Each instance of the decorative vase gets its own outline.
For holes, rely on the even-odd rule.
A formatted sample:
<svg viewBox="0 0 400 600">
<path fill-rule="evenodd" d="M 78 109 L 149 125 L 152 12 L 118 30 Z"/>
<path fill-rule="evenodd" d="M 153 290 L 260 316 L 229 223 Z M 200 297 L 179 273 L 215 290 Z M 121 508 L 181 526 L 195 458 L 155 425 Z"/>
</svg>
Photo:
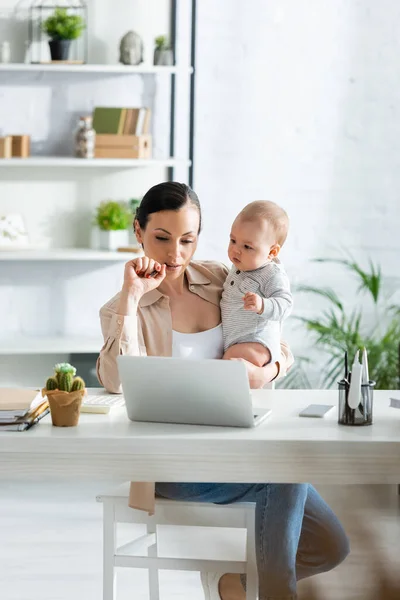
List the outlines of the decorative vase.
<svg viewBox="0 0 400 600">
<path fill-rule="evenodd" d="M 42 395 L 46 395 L 49 402 L 52 424 L 59 427 L 68 427 L 78 425 L 82 400 L 86 393 L 86 389 L 78 390 L 72 392 L 68 392 L 59 390 L 50 390 L 44 389 L 42 391 Z"/>
<path fill-rule="evenodd" d="M 173 53 L 171 49 L 158 49 L 156 48 L 154 52 L 154 65 L 163 66 L 172 66 L 173 64 Z"/>
<path fill-rule="evenodd" d="M 71 43 L 71 40 L 51 40 L 48 42 L 50 47 L 51 59 L 54 61 L 67 61 L 69 56 L 69 52 Z"/>
<path fill-rule="evenodd" d="M 90 159 L 94 158 L 95 142 L 96 137 L 96 133 L 92 126 L 92 116 L 81 116 L 79 122 L 79 127 L 76 134 L 75 139 L 76 142 L 75 147 L 75 153 L 78 158 L 83 158 Z"/>
<path fill-rule="evenodd" d="M 100 249 L 112 251 L 116 251 L 120 247 L 125 247 L 129 245 L 129 231 L 126 229 L 122 230 L 99 230 L 99 237 L 98 235 Z"/>
</svg>

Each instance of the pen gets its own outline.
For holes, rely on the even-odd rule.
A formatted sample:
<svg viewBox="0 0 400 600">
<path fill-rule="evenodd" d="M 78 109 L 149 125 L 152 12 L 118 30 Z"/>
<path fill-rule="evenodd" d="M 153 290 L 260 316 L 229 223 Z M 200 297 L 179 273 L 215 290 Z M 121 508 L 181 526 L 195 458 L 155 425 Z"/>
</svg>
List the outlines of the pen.
<svg viewBox="0 0 400 600">
<path fill-rule="evenodd" d="M 146 277 L 155 277 L 159 272 L 160 271 L 154 270 Z M 141 273 L 137 273 L 138 275 Z"/>
</svg>

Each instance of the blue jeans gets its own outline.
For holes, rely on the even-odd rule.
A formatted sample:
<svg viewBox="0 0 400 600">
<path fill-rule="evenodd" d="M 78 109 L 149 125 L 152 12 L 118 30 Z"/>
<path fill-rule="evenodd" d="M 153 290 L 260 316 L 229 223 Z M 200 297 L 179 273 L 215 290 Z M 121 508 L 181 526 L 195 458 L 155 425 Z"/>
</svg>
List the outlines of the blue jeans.
<svg viewBox="0 0 400 600">
<path fill-rule="evenodd" d="M 345 559 L 349 552 L 349 542 L 339 520 L 314 488 L 308 484 L 293 484 L 185 483 L 156 483 L 156 494 L 167 499 L 225 504 L 239 502 L 256 502 L 256 549 L 259 583 L 259 600 L 292 600 L 296 598 L 296 581 L 332 569 Z"/>
</svg>

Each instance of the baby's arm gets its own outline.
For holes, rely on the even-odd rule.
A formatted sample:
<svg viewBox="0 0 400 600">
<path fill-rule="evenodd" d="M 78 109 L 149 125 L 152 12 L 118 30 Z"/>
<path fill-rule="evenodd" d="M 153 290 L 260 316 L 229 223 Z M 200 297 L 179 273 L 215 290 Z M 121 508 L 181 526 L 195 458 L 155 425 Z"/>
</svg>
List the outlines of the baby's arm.
<svg viewBox="0 0 400 600">
<path fill-rule="evenodd" d="M 290 288 L 290 282 L 285 272 L 280 270 L 276 270 L 268 280 L 263 291 L 263 309 L 261 313 L 267 320 L 277 321 L 281 321 L 287 318 L 291 312 L 293 307 L 293 300 Z"/>
</svg>

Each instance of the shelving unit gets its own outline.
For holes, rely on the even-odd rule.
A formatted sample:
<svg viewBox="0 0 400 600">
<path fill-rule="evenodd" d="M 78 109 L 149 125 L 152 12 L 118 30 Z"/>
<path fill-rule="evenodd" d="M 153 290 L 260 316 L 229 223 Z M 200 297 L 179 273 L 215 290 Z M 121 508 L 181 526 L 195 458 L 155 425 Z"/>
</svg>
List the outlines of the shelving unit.
<svg viewBox="0 0 400 600">
<path fill-rule="evenodd" d="M 160 159 L 79 159 L 72 156 L 31 156 L 27 158 L 0 159 L 0 180 L 4 177 L 7 169 L 7 181 L 14 179 L 18 181 L 20 169 L 38 169 L 41 177 L 46 177 L 46 169 L 52 170 L 48 178 L 54 181 L 69 169 L 68 176 L 70 181 L 71 171 L 78 169 L 80 173 L 87 171 L 87 178 L 97 178 L 100 169 L 108 170 L 112 176 L 112 170 L 147 169 L 166 169 L 168 181 L 174 180 L 174 169 L 184 167 L 187 171 L 187 181 L 192 187 L 194 175 L 194 126 L 195 90 L 196 0 L 191 0 L 189 5 L 191 9 L 191 27 L 189 40 L 189 65 L 185 57 L 184 63 L 171 66 L 157 66 L 149 64 L 130 66 L 119 64 L 20 64 L 14 63 L 0 64 L 0 85 L 11 85 L 17 81 L 18 86 L 38 84 L 55 81 L 72 83 L 76 86 L 93 82 L 97 86 L 99 78 L 129 76 L 137 77 L 170 78 L 170 125 L 167 157 Z M 45 263 L 74 264 L 77 271 L 79 262 L 93 263 L 88 269 L 94 270 L 101 266 L 121 262 L 140 256 L 140 252 L 136 253 L 109 252 L 82 248 L 40 249 L 31 248 L 24 250 L 0 251 L 0 263 L 5 272 L 19 273 L 24 262 L 31 265 Z M 99 327 L 99 337 L 53 335 L 44 337 L 21 335 L 0 337 L 0 356 L 76 354 L 98 354 L 103 342 Z M 188 135 L 189 139 L 187 156 L 177 158 L 175 140 L 178 121 L 176 93 L 178 77 L 189 89 Z M 177 54 L 178 0 L 171 0 L 169 39 L 175 58 Z M 9 267 L 6 263 L 18 263 L 18 268 Z M 152 90 L 152 83 L 147 78 L 146 83 Z M 154 90 L 158 86 L 154 79 Z"/>
<path fill-rule="evenodd" d="M 141 75 L 146 74 L 150 75 L 157 74 L 175 74 L 184 73 L 189 74 L 193 73 L 193 67 L 164 66 L 146 65 L 147 64 L 133 66 L 120 64 L 94 64 L 72 65 L 42 64 L 9 63 L 7 64 L 0 64 L 0 74 L 4 72 L 8 73 L 12 72 L 25 73 L 35 72 L 44 73 L 66 73 L 89 74 L 94 73 L 114 75 L 125 75 L 136 74 Z"/>
<path fill-rule="evenodd" d="M 0 159 L 0 168 L 22 168 L 26 167 L 45 168 L 70 168 L 89 169 L 98 168 L 121 169 L 163 167 L 167 167 L 172 168 L 179 165 L 190 167 L 192 161 L 185 159 L 180 160 L 175 158 L 159 159 L 112 159 L 104 158 L 83 159 L 71 157 L 43 156 L 34 156 L 27 158 L 20 158 Z"/>
<path fill-rule="evenodd" d="M 11 261 L 16 262 L 21 261 L 40 262 L 53 262 L 57 261 L 62 262 L 75 262 L 79 261 L 86 262 L 126 262 L 131 259 L 139 257 L 142 254 L 140 248 L 136 253 L 126 252 L 93 250 L 84 248 L 56 249 L 51 248 L 45 249 L 32 249 L 27 249 L 0 251 L 0 262 L 4 262 Z"/>
</svg>

